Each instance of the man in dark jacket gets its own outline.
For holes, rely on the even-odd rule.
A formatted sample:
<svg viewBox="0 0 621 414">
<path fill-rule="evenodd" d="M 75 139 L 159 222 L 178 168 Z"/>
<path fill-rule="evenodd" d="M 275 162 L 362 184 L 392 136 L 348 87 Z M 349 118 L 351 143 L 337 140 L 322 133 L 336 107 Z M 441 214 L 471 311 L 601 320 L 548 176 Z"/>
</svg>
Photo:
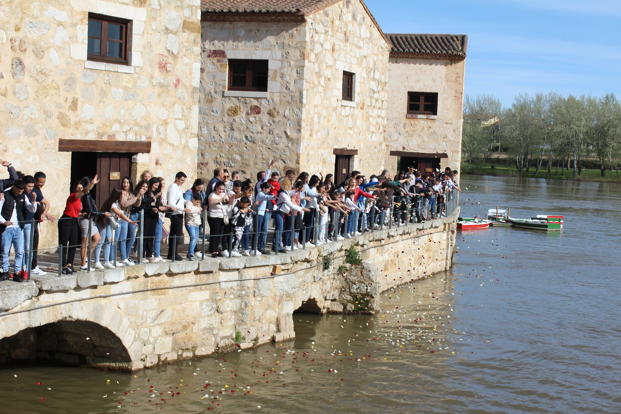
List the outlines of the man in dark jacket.
<svg viewBox="0 0 621 414">
<path fill-rule="evenodd" d="M 28 274 L 22 270 L 24 251 L 24 234 L 23 230 L 25 223 L 25 217 L 28 212 L 35 213 L 37 208 L 36 196 L 32 193 L 32 201 L 25 197 L 24 191 L 25 185 L 24 181 L 18 180 L 8 189 L 4 191 L 4 199 L 0 201 L 0 232 L 2 243 L 2 272 L 0 276 L 0 280 L 7 280 L 10 278 L 9 271 L 9 260 L 11 247 L 14 247 L 15 253 L 15 262 L 13 280 L 17 282 L 28 279 Z"/>
</svg>

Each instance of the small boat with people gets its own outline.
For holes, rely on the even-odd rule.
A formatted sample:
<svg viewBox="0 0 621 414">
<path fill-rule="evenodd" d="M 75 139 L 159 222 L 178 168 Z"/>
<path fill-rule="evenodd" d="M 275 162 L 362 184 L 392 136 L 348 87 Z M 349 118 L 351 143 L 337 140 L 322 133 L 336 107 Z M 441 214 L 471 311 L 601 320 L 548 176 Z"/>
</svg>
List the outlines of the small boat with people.
<svg viewBox="0 0 621 414">
<path fill-rule="evenodd" d="M 462 231 L 473 230 L 478 230 L 489 229 L 490 226 L 492 221 L 488 220 L 482 219 L 478 217 L 470 218 L 465 218 L 459 217 L 457 223 L 457 229 Z"/>
<path fill-rule="evenodd" d="M 564 216 L 554 215 L 538 215 L 529 219 L 525 219 L 515 218 L 509 217 L 508 219 L 512 226 L 520 228 L 540 230 L 551 231 L 558 231 L 562 230 L 564 223 Z"/>
</svg>

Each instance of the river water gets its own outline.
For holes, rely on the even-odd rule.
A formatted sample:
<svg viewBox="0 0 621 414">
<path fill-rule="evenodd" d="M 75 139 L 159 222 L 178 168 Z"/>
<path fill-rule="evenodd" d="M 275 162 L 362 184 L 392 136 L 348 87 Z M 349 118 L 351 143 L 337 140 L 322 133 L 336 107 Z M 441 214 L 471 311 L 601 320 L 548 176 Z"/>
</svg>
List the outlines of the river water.
<svg viewBox="0 0 621 414">
<path fill-rule="evenodd" d="M 621 413 L 621 185 L 609 183 L 581 183 L 498 177 L 463 177 L 462 216 L 484 215 L 488 207 L 511 207 L 514 217 L 529 217 L 540 212 L 566 215 L 566 226 L 562 234 L 503 228 L 459 234 L 453 271 L 386 292 L 382 300 L 383 312 L 375 316 L 334 316 L 295 315 L 296 341 L 165 366 L 133 374 L 106 373 L 93 370 L 46 367 L 0 370 L 0 413 L 203 413 L 208 412 L 249 413 Z"/>
</svg>

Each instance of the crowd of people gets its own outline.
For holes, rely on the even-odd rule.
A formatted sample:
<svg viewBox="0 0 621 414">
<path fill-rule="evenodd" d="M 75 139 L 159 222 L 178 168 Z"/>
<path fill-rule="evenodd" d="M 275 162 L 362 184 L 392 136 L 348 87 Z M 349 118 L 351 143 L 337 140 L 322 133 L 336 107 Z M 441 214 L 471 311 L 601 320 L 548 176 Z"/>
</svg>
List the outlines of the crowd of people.
<svg viewBox="0 0 621 414">
<path fill-rule="evenodd" d="M 312 246 L 356 236 L 389 223 L 419 222 L 446 214 L 446 202 L 453 191 L 460 191 L 456 181 L 457 172 L 450 169 L 422 172 L 409 168 L 393 177 L 388 170 L 368 177 L 355 170 L 343 182 L 337 183 L 331 173 L 325 176 L 287 170 L 283 176 L 274 170 L 272 161 L 264 171 L 257 173 L 256 180 L 242 177 L 240 172 L 217 168 L 210 180 L 197 179 L 186 189 L 187 174 L 178 171 L 168 188 L 163 177 L 155 177 L 148 171 L 143 172 L 135 187 L 129 177 L 122 178 L 120 188 L 113 190 L 99 208 L 91 193 L 100 177 L 85 177 L 74 185 L 58 223 L 59 247 L 63 274 L 73 274 L 76 251 L 80 250 L 80 271 L 132 266 L 137 262 L 162 262 L 161 249 L 162 241 L 168 238 L 167 260 L 183 260 L 181 253 L 185 229 L 189 237 L 186 260 L 202 259 L 204 253 L 214 257 L 231 257 L 283 253 L 301 248 L 303 244 Z M 9 179 L 1 180 L 0 225 L 2 245 L 2 280 L 22 281 L 28 278 L 30 274 L 44 274 L 37 264 L 38 224 L 45 220 L 55 220 L 49 213 L 50 205 L 41 192 L 45 182 L 45 174 L 41 172 L 29 177 L 19 173 L 7 162 L 2 162 L 9 172 Z M 15 253 L 14 271 L 9 273 L 9 256 L 12 247 Z M 206 234 L 209 238 L 207 250 L 200 241 Z"/>
</svg>

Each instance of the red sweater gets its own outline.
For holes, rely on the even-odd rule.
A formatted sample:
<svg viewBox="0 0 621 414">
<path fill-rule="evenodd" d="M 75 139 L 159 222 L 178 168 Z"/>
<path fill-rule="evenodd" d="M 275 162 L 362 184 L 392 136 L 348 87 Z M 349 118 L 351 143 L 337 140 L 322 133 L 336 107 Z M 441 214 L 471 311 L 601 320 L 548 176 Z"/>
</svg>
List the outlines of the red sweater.
<svg viewBox="0 0 621 414">
<path fill-rule="evenodd" d="M 272 186 L 270 192 L 270 194 L 274 196 L 276 199 L 271 201 L 275 206 L 276 204 L 276 200 L 278 197 L 278 193 L 280 189 L 280 184 L 278 180 L 274 180 L 270 179 L 267 182 Z"/>
</svg>

